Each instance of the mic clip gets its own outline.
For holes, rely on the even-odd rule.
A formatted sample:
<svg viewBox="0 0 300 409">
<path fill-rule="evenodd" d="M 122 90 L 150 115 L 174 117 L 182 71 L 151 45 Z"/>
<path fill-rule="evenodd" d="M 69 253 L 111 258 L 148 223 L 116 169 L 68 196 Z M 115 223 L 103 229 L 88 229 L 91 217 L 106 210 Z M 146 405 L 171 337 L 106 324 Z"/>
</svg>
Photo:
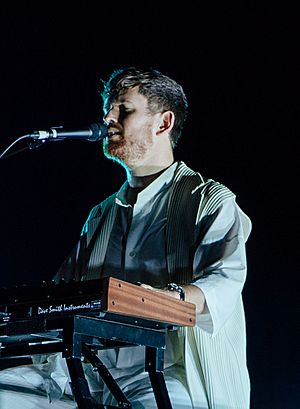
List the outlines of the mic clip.
<svg viewBox="0 0 300 409">
<path fill-rule="evenodd" d="M 44 143 L 45 145 L 46 139 L 36 139 L 31 142 L 27 142 L 27 145 L 30 150 L 36 149 L 43 145 Z"/>
</svg>

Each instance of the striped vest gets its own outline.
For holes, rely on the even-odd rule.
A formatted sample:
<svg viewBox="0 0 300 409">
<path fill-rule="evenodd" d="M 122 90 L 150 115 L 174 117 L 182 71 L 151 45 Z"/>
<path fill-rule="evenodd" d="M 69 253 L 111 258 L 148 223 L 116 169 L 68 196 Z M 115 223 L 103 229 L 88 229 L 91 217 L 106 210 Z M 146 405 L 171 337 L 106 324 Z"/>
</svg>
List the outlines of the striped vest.
<svg viewBox="0 0 300 409">
<path fill-rule="evenodd" d="M 224 199 L 234 197 L 233 193 L 223 185 L 210 179 L 206 179 L 186 166 L 183 162 L 179 162 L 170 190 L 167 214 L 166 235 L 166 243 L 167 265 L 170 281 L 182 284 L 189 283 L 198 279 L 199 275 L 195 276 L 193 270 L 193 260 L 194 252 L 205 231 L 201 232 L 202 226 L 201 221 L 206 216 L 212 215 Z M 100 278 L 110 234 L 115 220 L 118 206 L 115 202 L 116 193 L 114 194 L 92 210 L 82 232 L 80 247 L 77 253 L 77 261 L 80 265 L 75 277 L 82 280 Z"/>
</svg>

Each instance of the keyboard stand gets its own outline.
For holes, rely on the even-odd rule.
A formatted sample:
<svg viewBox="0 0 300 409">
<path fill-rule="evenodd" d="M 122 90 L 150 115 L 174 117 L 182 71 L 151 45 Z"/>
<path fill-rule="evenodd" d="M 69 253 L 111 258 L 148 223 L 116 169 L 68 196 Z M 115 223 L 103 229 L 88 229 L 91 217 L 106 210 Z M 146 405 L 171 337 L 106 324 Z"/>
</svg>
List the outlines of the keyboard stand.
<svg viewBox="0 0 300 409">
<path fill-rule="evenodd" d="M 30 320 L 30 325 L 24 321 L 5 324 L 3 338 L 0 330 L 0 357 L 18 356 L 54 352 L 61 352 L 66 361 L 70 377 L 72 391 L 79 409 L 104 409 L 117 408 L 130 409 L 132 406 L 108 370 L 93 350 L 144 345 L 146 349 L 145 360 L 145 370 L 149 373 L 149 377 L 153 390 L 158 409 L 172 409 L 170 400 L 163 374 L 164 358 L 164 353 L 166 342 L 166 332 L 170 326 L 152 321 L 130 317 L 114 316 L 108 315 L 104 317 L 99 317 L 80 315 L 68 316 L 56 318 Z M 91 395 L 83 369 L 81 359 L 83 355 L 97 371 L 117 401 L 117 406 L 97 404 Z M 38 335 L 43 338 L 43 342 L 32 342 L 32 336 L 34 329 L 38 330 Z M 47 344 L 47 334 L 52 334 Z M 55 342 L 53 333 L 57 338 Z M 35 341 L 40 337 L 34 337 Z M 19 340 L 14 343 L 14 339 Z"/>
</svg>

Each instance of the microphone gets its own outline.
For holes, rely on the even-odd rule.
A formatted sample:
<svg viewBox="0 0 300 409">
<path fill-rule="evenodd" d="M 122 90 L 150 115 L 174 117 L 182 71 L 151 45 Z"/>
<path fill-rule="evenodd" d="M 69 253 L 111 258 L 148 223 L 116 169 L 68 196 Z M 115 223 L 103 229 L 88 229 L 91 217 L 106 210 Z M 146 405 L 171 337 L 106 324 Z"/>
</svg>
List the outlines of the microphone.
<svg viewBox="0 0 300 409">
<path fill-rule="evenodd" d="M 85 128 L 79 129 L 65 129 L 62 127 L 54 127 L 47 131 L 42 130 L 31 133 L 25 136 L 42 142 L 49 141 L 56 141 L 68 139 L 75 140 L 85 140 L 93 142 L 101 140 L 108 136 L 108 128 L 106 125 L 98 123 L 93 123 Z"/>
</svg>

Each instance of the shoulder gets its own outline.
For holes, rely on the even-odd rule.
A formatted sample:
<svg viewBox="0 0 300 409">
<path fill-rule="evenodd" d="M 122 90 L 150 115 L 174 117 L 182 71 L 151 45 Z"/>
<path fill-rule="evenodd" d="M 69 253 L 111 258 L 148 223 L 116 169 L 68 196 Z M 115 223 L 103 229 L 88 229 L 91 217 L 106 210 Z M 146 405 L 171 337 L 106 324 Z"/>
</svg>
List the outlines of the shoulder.
<svg viewBox="0 0 300 409">
<path fill-rule="evenodd" d="M 103 201 L 92 208 L 85 222 L 81 232 L 82 235 L 87 233 L 90 229 L 92 225 L 98 224 L 99 222 L 102 218 L 109 210 L 113 205 L 115 201 L 116 193 L 114 193 Z"/>
<path fill-rule="evenodd" d="M 197 203 L 198 209 L 197 220 L 199 221 L 202 217 L 211 215 L 222 208 L 228 213 L 230 212 L 233 214 L 237 210 L 243 229 L 245 240 L 247 240 L 252 228 L 252 224 L 250 219 L 241 209 L 236 202 L 236 196 L 228 187 L 221 183 L 212 179 L 206 177 L 186 166 L 184 162 L 179 162 L 174 180 L 178 183 L 183 183 L 189 190 L 189 196 L 187 201 L 185 202 L 187 205 L 193 201 L 192 198 Z M 190 182 L 191 179 L 195 179 L 193 183 Z"/>
<path fill-rule="evenodd" d="M 93 207 L 90 212 L 87 221 L 93 220 L 92 219 L 100 217 L 106 209 L 108 209 L 112 206 L 115 201 L 115 196 L 116 198 L 117 193 L 115 193 L 108 197 L 100 203 Z"/>
<path fill-rule="evenodd" d="M 202 199 L 205 198 L 210 201 L 219 202 L 224 200 L 228 198 L 235 198 L 235 194 L 227 187 L 223 184 L 219 182 L 204 176 L 199 172 L 195 171 L 190 168 L 183 162 L 179 162 L 175 175 L 174 180 L 174 184 L 186 185 L 187 190 L 190 187 L 192 196 L 197 193 L 201 195 Z"/>
<path fill-rule="evenodd" d="M 235 199 L 235 194 L 227 187 L 223 184 L 219 182 L 212 179 L 207 179 L 207 181 L 203 184 L 202 189 L 202 195 L 206 197 L 210 202 L 216 206 L 227 199 L 231 198 Z"/>
</svg>

